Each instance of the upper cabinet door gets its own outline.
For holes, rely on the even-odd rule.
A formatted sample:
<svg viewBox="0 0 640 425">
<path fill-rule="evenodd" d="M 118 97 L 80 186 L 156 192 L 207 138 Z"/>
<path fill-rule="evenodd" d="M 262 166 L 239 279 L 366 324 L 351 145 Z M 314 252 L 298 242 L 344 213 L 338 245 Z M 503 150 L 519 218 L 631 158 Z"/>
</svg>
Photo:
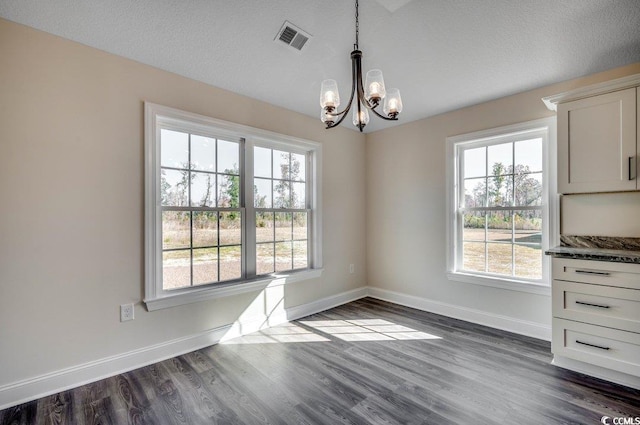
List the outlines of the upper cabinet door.
<svg viewBox="0 0 640 425">
<path fill-rule="evenodd" d="M 624 90 L 559 104 L 558 109 L 558 189 L 559 193 L 580 193 L 622 191 L 636 190 L 636 163 L 637 159 L 636 134 L 636 88 Z"/>
</svg>

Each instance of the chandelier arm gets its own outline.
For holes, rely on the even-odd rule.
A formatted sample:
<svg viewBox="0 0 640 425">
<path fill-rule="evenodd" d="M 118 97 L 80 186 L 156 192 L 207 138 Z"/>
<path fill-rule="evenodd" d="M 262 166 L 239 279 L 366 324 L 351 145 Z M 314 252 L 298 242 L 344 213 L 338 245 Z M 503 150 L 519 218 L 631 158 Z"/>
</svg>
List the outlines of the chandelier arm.
<svg viewBox="0 0 640 425">
<path fill-rule="evenodd" d="M 362 76 L 361 53 L 358 57 L 354 58 L 355 62 L 356 72 L 356 78 L 355 76 L 356 82 L 357 98 L 359 103 L 369 104 L 365 99 Z"/>
<path fill-rule="evenodd" d="M 372 107 L 371 105 L 368 105 L 369 109 L 377 116 L 385 120 L 394 121 L 398 121 L 398 118 L 396 117 L 387 117 L 381 114 L 375 109 L 377 106 Z"/>
<path fill-rule="evenodd" d="M 352 63 L 352 88 L 350 98 L 348 103 L 343 111 L 330 114 L 333 116 L 340 116 L 339 120 L 331 125 L 327 125 L 327 129 L 335 127 L 339 125 L 345 118 L 352 105 L 352 104 L 356 90 L 357 83 L 356 82 L 356 72 L 357 68 L 356 63 L 360 53 L 359 51 L 354 51 L 351 53 Z"/>
<path fill-rule="evenodd" d="M 358 122 L 357 126 L 361 133 L 366 124 L 362 122 L 362 111 L 363 105 L 368 103 L 365 99 L 364 95 L 364 91 L 362 77 L 362 70 L 361 59 L 362 55 L 360 51 L 359 54 L 354 57 L 355 67 L 355 89 L 357 93 L 357 112 Z"/>
</svg>

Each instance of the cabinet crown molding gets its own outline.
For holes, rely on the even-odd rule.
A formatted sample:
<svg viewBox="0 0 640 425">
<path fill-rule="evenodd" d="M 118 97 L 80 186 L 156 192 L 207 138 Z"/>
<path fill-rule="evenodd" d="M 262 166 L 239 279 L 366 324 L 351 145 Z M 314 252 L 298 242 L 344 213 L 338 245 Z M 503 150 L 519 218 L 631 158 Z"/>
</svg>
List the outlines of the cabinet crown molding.
<svg viewBox="0 0 640 425">
<path fill-rule="evenodd" d="M 557 104 L 577 100 L 584 98 L 633 87 L 640 86 L 640 73 L 628 76 L 624 77 L 591 85 L 571 90 L 551 96 L 543 97 L 542 100 L 550 111 L 557 111 Z"/>
</svg>

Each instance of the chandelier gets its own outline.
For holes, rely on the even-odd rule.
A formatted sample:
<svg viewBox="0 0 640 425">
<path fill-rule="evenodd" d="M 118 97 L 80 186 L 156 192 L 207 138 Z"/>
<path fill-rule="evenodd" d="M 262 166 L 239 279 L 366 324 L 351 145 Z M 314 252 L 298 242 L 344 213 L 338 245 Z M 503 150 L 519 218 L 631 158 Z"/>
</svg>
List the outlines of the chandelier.
<svg viewBox="0 0 640 425">
<path fill-rule="evenodd" d="M 338 126 L 344 120 L 352 106 L 355 97 L 356 104 L 352 115 L 352 123 L 362 132 L 364 127 L 369 123 L 369 110 L 379 117 L 385 120 L 396 121 L 399 114 L 402 110 L 402 102 L 399 89 L 385 89 L 382 71 L 378 69 L 374 69 L 367 72 L 364 84 L 362 77 L 362 53 L 359 49 L 359 27 L 358 0 L 355 0 L 355 40 L 354 49 L 351 53 L 352 69 L 352 84 L 351 95 L 348 103 L 342 111 L 337 111 L 340 104 L 340 98 L 336 81 L 332 79 L 322 80 L 320 97 L 321 113 L 321 121 L 326 124 L 327 129 Z M 384 100 L 381 114 L 377 109 Z"/>
</svg>

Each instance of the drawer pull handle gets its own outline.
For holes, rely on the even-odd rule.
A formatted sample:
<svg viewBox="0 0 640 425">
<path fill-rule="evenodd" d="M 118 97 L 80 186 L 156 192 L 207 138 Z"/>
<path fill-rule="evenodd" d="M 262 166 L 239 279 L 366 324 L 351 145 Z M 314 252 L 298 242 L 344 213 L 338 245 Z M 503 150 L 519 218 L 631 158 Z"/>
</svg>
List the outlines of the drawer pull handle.
<svg viewBox="0 0 640 425">
<path fill-rule="evenodd" d="M 610 306 L 590 303 L 579 301 L 575 301 L 576 304 L 594 307 L 608 309 L 610 308 Z"/>
<path fill-rule="evenodd" d="M 584 274 L 596 275 L 603 276 L 608 276 L 612 273 L 608 272 L 602 272 L 587 270 L 581 270 L 577 269 L 576 268 L 575 273 Z"/>
<path fill-rule="evenodd" d="M 598 345 L 588 343 L 577 340 L 576 339 L 576 343 L 579 344 L 587 346 L 604 350 L 610 350 L 610 347 L 606 347 Z"/>
</svg>

